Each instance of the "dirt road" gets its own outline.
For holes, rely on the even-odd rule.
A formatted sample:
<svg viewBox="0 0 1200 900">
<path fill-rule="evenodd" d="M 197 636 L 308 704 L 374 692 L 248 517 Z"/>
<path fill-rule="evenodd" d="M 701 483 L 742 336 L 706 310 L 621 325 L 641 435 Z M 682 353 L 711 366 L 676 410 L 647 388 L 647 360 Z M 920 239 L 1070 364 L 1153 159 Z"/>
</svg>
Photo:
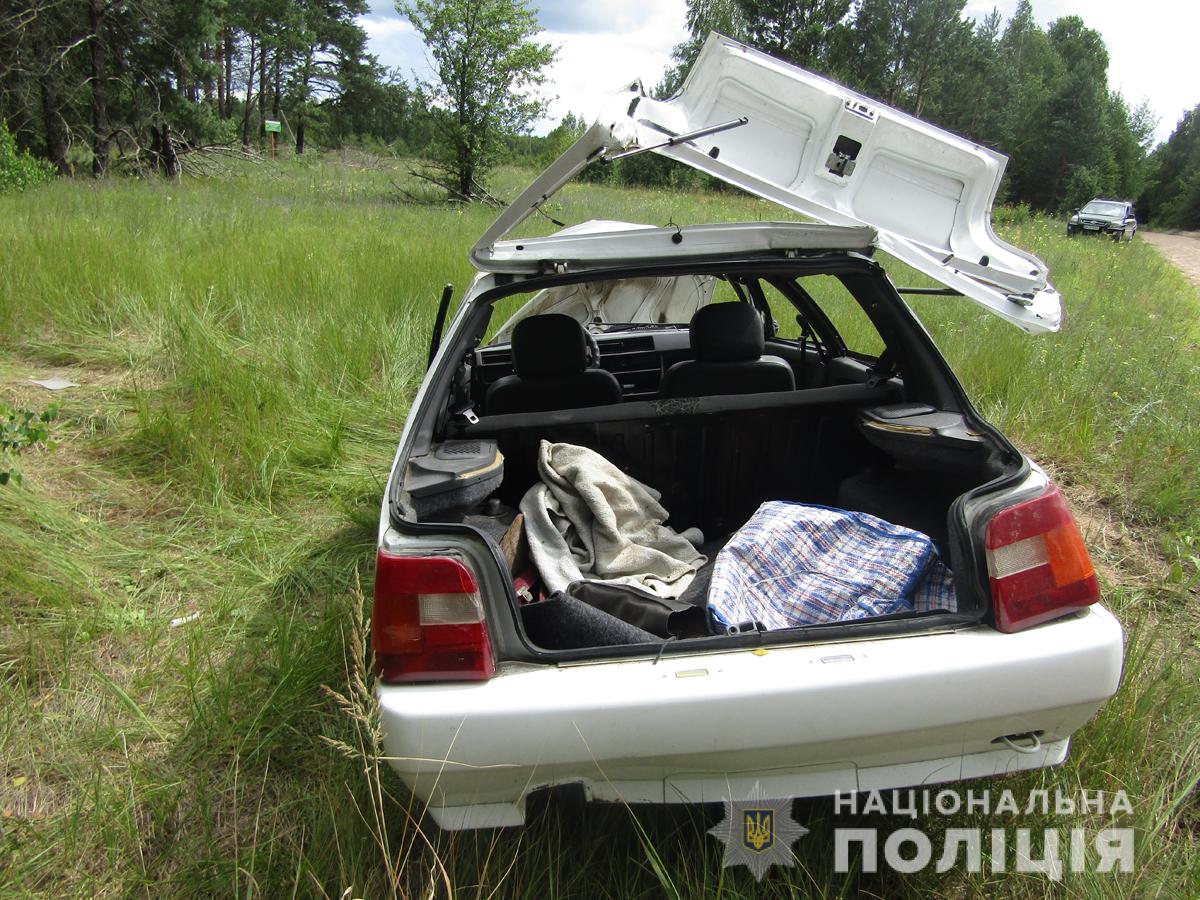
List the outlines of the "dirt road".
<svg viewBox="0 0 1200 900">
<path fill-rule="evenodd" d="M 1184 232 L 1171 234 L 1143 231 L 1141 235 L 1162 252 L 1165 257 L 1173 263 L 1190 278 L 1195 285 L 1200 289 L 1200 232 Z"/>
</svg>

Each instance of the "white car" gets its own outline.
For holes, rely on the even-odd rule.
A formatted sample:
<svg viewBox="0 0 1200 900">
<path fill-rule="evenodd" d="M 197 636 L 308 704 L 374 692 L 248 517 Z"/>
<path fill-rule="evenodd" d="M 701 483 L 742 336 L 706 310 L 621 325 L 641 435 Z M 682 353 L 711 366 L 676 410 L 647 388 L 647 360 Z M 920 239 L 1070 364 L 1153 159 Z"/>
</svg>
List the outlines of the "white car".
<svg viewBox="0 0 1200 900">
<path fill-rule="evenodd" d="M 768 797 L 796 797 L 939 783 L 1055 765 L 1067 756 L 1070 738 L 1118 688 L 1123 662 L 1123 629 L 1098 601 L 1100 584 L 1060 490 L 979 413 L 872 253 L 882 249 L 1031 334 L 1058 329 L 1061 305 L 1042 262 L 994 236 L 989 213 L 1006 160 L 995 153 L 728 39 L 711 36 L 679 96 L 650 100 L 634 85 L 504 213 L 470 252 L 479 272 L 435 346 L 401 438 L 381 516 L 372 628 L 385 747 L 395 769 L 441 827 L 455 829 L 521 825 L 529 793 L 552 785 L 579 784 L 592 800 L 687 804 L 744 796 L 756 782 Z M 695 525 L 719 544 L 768 500 L 796 501 L 865 513 L 927 534 L 952 573 L 955 607 L 763 630 L 760 623 L 638 639 L 531 629 L 540 603 L 536 580 L 514 569 L 515 509 L 539 477 L 537 454 L 544 439 L 589 448 L 657 491 L 679 530 Z M 529 240 L 507 236 L 584 166 L 642 151 L 660 153 L 823 223 L 764 222 L 657 227 L 599 220 Z M 500 327 L 491 321 L 496 302 L 515 298 L 521 309 Z"/>
</svg>

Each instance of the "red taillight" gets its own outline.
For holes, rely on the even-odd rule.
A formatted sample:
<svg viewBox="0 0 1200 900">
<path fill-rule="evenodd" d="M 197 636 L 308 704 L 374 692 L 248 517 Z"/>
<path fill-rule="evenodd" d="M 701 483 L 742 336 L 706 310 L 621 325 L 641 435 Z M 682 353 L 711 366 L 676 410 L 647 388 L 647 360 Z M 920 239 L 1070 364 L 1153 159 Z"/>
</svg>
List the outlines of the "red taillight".
<svg viewBox="0 0 1200 900">
<path fill-rule="evenodd" d="M 494 674 L 495 665 L 475 575 L 461 560 L 447 556 L 396 556 L 380 550 L 378 554 L 371 630 L 376 672 L 384 682 L 460 680 L 486 680 Z"/>
<path fill-rule="evenodd" d="M 1002 632 L 1014 632 L 1089 606 L 1099 600 L 1099 584 L 1080 532 L 1058 487 L 1051 484 L 1042 495 L 1002 510 L 989 522 L 986 535 L 986 554 L 996 626 Z"/>
</svg>

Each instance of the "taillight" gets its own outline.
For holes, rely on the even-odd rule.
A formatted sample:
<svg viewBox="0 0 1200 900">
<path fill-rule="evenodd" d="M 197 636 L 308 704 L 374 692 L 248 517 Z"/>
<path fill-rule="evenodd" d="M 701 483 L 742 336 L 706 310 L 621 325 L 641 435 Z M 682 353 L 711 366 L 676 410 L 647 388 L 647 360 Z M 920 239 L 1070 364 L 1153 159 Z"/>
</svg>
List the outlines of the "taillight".
<svg viewBox="0 0 1200 900">
<path fill-rule="evenodd" d="M 1002 510 L 991 519 L 986 532 L 986 554 L 996 626 L 1002 632 L 1014 632 L 1087 607 L 1099 600 L 1099 583 L 1080 532 L 1058 487 L 1051 484 L 1042 495 Z"/>
<path fill-rule="evenodd" d="M 384 682 L 463 680 L 486 680 L 494 674 L 495 664 L 475 574 L 460 560 L 449 556 L 398 556 L 380 550 L 378 554 L 371 630 L 376 672 Z"/>
</svg>

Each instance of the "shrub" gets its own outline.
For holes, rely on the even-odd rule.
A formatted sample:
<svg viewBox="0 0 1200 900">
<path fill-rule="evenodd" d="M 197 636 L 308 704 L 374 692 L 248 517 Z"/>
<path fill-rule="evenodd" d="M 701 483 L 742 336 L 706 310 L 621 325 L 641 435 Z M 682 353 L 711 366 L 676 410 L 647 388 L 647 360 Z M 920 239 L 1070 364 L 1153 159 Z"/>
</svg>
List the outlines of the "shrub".
<svg viewBox="0 0 1200 900">
<path fill-rule="evenodd" d="M 177 104 L 171 113 L 170 122 L 172 129 L 182 135 L 190 142 L 201 144 L 234 145 L 240 139 L 240 124 L 235 118 L 221 119 L 210 105 L 205 103 L 181 101 Z"/>
<path fill-rule="evenodd" d="M 26 408 L 10 408 L 0 407 L 0 486 L 13 482 L 20 483 L 22 479 L 21 474 L 16 468 L 16 456 L 34 447 L 54 448 L 54 442 L 50 439 L 49 424 L 57 417 L 59 408 L 57 404 L 52 404 L 40 413 Z"/>
<path fill-rule="evenodd" d="M 1189 229 L 1200 228 L 1200 169 L 1185 180 L 1180 178 L 1180 191 L 1162 206 L 1161 213 L 1162 224 L 1172 228 Z"/>
<path fill-rule="evenodd" d="M 993 207 L 991 219 L 994 225 L 1019 225 L 1028 222 L 1032 217 L 1032 212 L 1028 204 L 1022 202 L 1015 205 L 1001 205 Z"/>
<path fill-rule="evenodd" d="M 0 193 L 23 190 L 50 181 L 54 176 L 54 169 L 51 164 L 35 157 L 27 151 L 18 149 L 14 136 L 9 132 L 6 121 L 0 120 Z"/>
</svg>

